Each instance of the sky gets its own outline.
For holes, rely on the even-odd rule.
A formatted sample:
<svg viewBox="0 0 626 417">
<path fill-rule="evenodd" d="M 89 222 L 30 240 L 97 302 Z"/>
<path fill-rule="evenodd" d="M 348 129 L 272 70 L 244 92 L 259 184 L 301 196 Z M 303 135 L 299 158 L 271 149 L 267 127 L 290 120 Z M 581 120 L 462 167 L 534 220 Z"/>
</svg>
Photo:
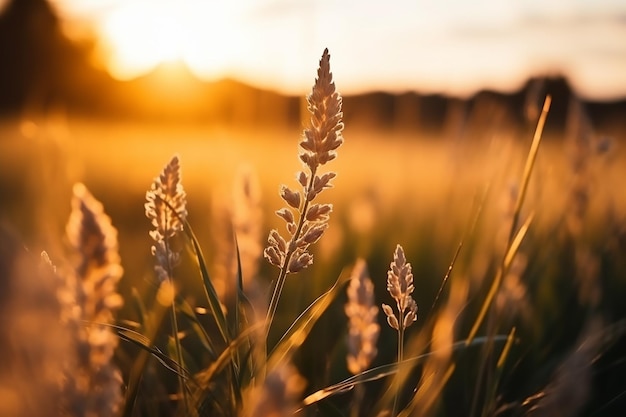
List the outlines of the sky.
<svg viewBox="0 0 626 417">
<path fill-rule="evenodd" d="M 208 80 L 230 77 L 256 86 L 298 95 L 310 89 L 319 57 L 327 46 L 331 54 L 331 66 L 337 84 L 344 95 L 372 91 L 436 93 L 465 97 L 483 89 L 511 92 L 521 88 L 530 76 L 566 76 L 577 93 L 586 99 L 610 100 L 626 98 L 626 0 L 396 0 L 154 0 L 51 0 L 74 37 L 86 28 L 96 33 L 102 62 L 113 76 L 119 79 L 131 79 L 146 73 L 162 62 L 183 60 L 197 77 Z"/>
</svg>

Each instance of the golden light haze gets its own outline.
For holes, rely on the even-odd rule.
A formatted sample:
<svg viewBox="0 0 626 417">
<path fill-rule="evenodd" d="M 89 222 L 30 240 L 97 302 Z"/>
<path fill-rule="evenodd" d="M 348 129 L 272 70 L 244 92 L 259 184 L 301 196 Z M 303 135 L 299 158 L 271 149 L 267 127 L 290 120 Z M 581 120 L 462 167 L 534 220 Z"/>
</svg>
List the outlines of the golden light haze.
<svg viewBox="0 0 626 417">
<path fill-rule="evenodd" d="M 309 66 L 326 46 L 334 57 L 334 70 L 345 94 L 377 90 L 396 92 L 411 91 L 467 96 L 485 88 L 503 91 L 517 90 L 532 76 L 565 75 L 579 95 L 594 99 L 614 99 L 626 96 L 626 3 L 618 0 L 548 1 L 537 0 L 502 2 L 494 0 L 467 2 L 452 0 L 438 2 L 397 0 L 387 6 L 378 2 L 315 0 L 233 0 L 229 1 L 171 0 L 52 0 L 67 25 L 89 22 L 99 40 L 100 58 L 113 76 L 119 79 L 130 79 L 149 72 L 162 62 L 181 60 L 201 79 L 212 80 L 229 77 L 257 86 L 299 95 L 308 89 Z"/>
</svg>

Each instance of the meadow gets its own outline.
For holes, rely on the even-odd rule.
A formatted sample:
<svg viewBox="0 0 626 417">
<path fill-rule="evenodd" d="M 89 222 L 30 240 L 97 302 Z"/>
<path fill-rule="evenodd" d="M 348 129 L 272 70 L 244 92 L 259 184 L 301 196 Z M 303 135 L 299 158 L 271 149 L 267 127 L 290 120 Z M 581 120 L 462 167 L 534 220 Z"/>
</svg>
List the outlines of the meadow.
<svg viewBox="0 0 626 417">
<path fill-rule="evenodd" d="M 5 372 L 0 382 L 3 415 L 44 415 L 60 396 L 45 396 L 59 387 L 45 381 L 49 374 L 64 374 L 63 381 L 90 373 L 67 358 L 66 347 L 46 348 L 59 335 L 105 334 L 115 339 L 111 365 L 122 377 L 108 401 L 118 402 L 113 412 L 84 398 L 99 388 L 93 376 L 81 401 L 99 410 L 96 414 L 65 408 L 66 415 L 350 415 L 488 416 L 493 415 L 621 415 L 626 409 L 624 370 L 626 269 L 626 195 L 623 184 L 626 166 L 622 137 L 607 139 L 590 128 L 583 112 L 573 112 L 569 130 L 548 131 L 533 141 L 534 124 L 521 127 L 480 125 L 477 131 L 452 137 L 413 130 L 388 130 L 345 125 L 344 140 L 327 169 L 338 174 L 331 188 L 321 190 L 320 202 L 333 204 L 330 216 L 318 215 L 305 233 L 318 226 L 323 236 L 310 237 L 313 262 L 288 273 L 273 316 L 265 314 L 285 259 L 278 256 L 278 270 L 262 256 L 271 229 L 284 235 L 286 218 L 273 213 L 289 205 L 297 214 L 303 204 L 279 193 L 281 183 L 296 190 L 303 133 L 298 129 L 240 129 L 229 126 L 154 124 L 65 118 L 5 119 L 0 124 L 0 220 L 17 249 L 3 242 L 3 287 L 8 288 L 3 307 L 2 351 Z M 82 182 L 104 209 L 115 228 L 123 274 L 115 283 L 108 323 L 83 318 L 57 334 L 13 330 L 41 326 L 27 305 L 50 320 L 50 311 L 64 311 L 62 305 L 44 311 L 27 284 L 15 285 L 19 270 L 6 253 L 21 253 L 33 262 L 44 249 L 61 276 L 75 269 L 75 245 L 68 224 L 74 198 L 90 199 L 75 183 Z M 169 220 L 181 223 L 172 246 L 180 250 L 180 265 L 161 279 L 155 268 L 151 220 L 146 218 L 146 193 L 161 172 L 161 179 L 179 176 L 186 195 L 185 207 Z M 347 295 L 348 281 L 360 280 L 364 292 L 364 276 L 371 278 L 371 298 L 361 294 L 360 301 L 377 309 L 370 326 L 351 333 L 345 305 L 356 302 Z M 416 320 L 395 325 L 382 304 L 403 303 L 414 298 Z M 346 357 L 355 357 L 354 343 L 371 354 L 358 366 L 349 366 Z M 400 296 L 390 293 L 390 276 L 400 277 Z M 76 371 L 45 366 L 60 357 L 59 365 L 74 363 Z M 410 291 L 403 256 L 412 268 L 414 291 Z M 370 337 L 369 341 L 348 342 L 355 334 Z M 400 319 L 413 310 L 410 303 L 398 312 Z M 167 211 L 181 208 L 170 202 L 159 209 Z M 175 250 L 165 244 L 165 259 Z M 52 329 L 57 321 L 41 321 Z M 82 388 L 77 381 L 71 396 Z"/>
</svg>

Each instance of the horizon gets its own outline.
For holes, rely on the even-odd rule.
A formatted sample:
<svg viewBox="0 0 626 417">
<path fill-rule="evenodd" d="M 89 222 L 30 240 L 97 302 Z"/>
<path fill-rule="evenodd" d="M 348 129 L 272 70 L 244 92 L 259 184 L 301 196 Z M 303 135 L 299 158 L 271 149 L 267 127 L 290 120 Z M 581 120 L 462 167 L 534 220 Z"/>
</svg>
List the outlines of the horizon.
<svg viewBox="0 0 626 417">
<path fill-rule="evenodd" d="M 69 33 L 89 32 L 96 37 L 102 64 L 117 79 L 134 79 L 153 70 L 160 63 L 182 59 L 196 77 L 208 82 L 228 78 L 259 88 L 296 96 L 307 90 L 311 71 L 326 46 L 331 53 L 336 80 L 346 96 L 376 91 L 394 94 L 413 91 L 423 95 L 438 94 L 466 99 L 481 90 L 509 93 L 522 89 L 528 78 L 564 76 L 578 95 L 587 100 L 613 101 L 626 98 L 626 44 L 619 39 L 626 39 L 626 3 L 611 0 L 575 2 L 517 2 L 503 5 L 494 0 L 486 0 L 467 6 L 461 2 L 452 0 L 444 3 L 397 1 L 395 7 L 380 9 L 376 6 L 351 2 L 305 1 L 294 4 L 278 0 L 215 2 L 184 1 L 100 0 L 87 3 L 74 0 L 52 0 L 52 4 Z"/>
<path fill-rule="evenodd" d="M 136 85 L 144 82 L 163 81 L 163 87 L 181 86 L 190 82 L 201 84 L 208 87 L 215 86 L 225 83 L 234 83 L 254 90 L 265 91 L 272 94 L 289 98 L 300 98 L 309 93 L 310 87 L 306 90 L 291 92 L 275 88 L 260 86 L 244 81 L 232 76 L 226 75 L 222 78 L 212 79 L 205 79 L 194 73 L 187 63 L 182 60 L 161 62 L 147 72 L 130 79 L 119 80 L 107 73 L 112 82 L 122 85 Z M 564 74 L 546 74 L 545 75 L 531 76 L 523 81 L 518 87 L 507 90 L 501 90 L 486 88 L 478 89 L 470 94 L 461 96 L 453 95 L 437 92 L 424 92 L 416 90 L 398 90 L 398 91 L 378 89 L 365 90 L 345 93 L 341 88 L 339 91 L 343 97 L 355 98 L 380 94 L 394 96 L 414 95 L 420 97 L 439 97 L 443 99 L 470 101 L 484 93 L 493 94 L 505 97 L 515 96 L 524 93 L 534 82 L 545 83 L 562 83 L 564 87 L 572 93 L 576 93 L 571 82 Z M 591 103 L 598 103 L 615 104 L 626 103 L 626 95 L 613 99 L 595 100 L 577 96 L 580 100 Z"/>
</svg>

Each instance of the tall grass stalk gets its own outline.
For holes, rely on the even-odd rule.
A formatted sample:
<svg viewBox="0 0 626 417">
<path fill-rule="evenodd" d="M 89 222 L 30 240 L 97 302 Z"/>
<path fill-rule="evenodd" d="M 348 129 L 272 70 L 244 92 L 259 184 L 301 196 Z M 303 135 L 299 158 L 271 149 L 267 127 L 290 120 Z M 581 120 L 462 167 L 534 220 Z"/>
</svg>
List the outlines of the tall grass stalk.
<svg viewBox="0 0 626 417">
<path fill-rule="evenodd" d="M 305 129 L 303 138 L 299 145 L 301 149 L 299 157 L 305 168 L 297 174 L 297 179 L 302 189 L 298 191 L 292 190 L 285 185 L 281 187 L 280 196 L 288 205 L 275 213 L 286 222 L 289 238 L 285 239 L 274 229 L 270 233 L 264 255 L 270 263 L 280 268 L 268 308 L 266 319 L 266 341 L 269 334 L 287 275 L 299 272 L 313 263 L 313 257 L 308 250 L 309 245 L 318 241 L 328 226 L 329 215 L 332 210 L 332 204 L 311 204 L 324 189 L 331 187 L 331 181 L 336 175 L 333 171 L 318 176 L 318 169 L 336 157 L 336 150 L 344 142 L 341 134 L 343 127 L 342 98 L 336 90 L 330 70 L 330 56 L 326 48 L 320 61 L 316 79 L 311 94 L 307 97 L 308 109 L 311 114 L 310 125 Z"/>
<path fill-rule="evenodd" d="M 180 167 L 178 157 L 174 156 L 164 168 L 160 176 L 155 179 L 146 195 L 145 212 L 155 229 L 149 233 L 153 240 L 152 253 L 156 259 L 155 271 L 160 282 L 158 297 L 161 304 L 170 306 L 170 314 L 172 326 L 172 337 L 175 343 L 175 347 L 179 368 L 184 366 L 176 310 L 174 276 L 174 267 L 180 262 L 180 252 L 172 246 L 173 240 L 183 229 L 183 225 L 187 215 L 186 202 L 186 195 L 181 182 Z M 182 374 L 178 373 L 180 391 L 183 397 L 184 409 L 188 415 L 189 407 L 186 385 Z"/>
<path fill-rule="evenodd" d="M 418 307 L 411 295 L 414 290 L 412 269 L 411 264 L 406 262 L 406 258 L 402 246 L 397 245 L 394 254 L 394 259 L 390 266 L 388 273 L 387 284 L 387 290 L 396 302 L 398 316 L 396 316 L 392 308 L 386 304 L 382 304 L 383 310 L 387 317 L 387 321 L 390 326 L 398 332 L 398 343 L 397 364 L 402 363 L 404 356 L 404 341 L 405 331 L 411 324 L 417 320 L 417 313 Z M 392 416 L 396 416 L 400 387 L 398 381 L 396 381 L 395 392 L 392 411 Z"/>
<path fill-rule="evenodd" d="M 482 324 L 494 298 L 498 291 L 502 280 L 511 264 L 516 251 L 520 244 L 523 237 L 521 233 L 524 229 L 524 235 L 527 228 L 517 229 L 522 206 L 524 201 L 532 172 L 538 151 L 545 123 L 551 102 L 551 97 L 547 96 L 543 106 L 527 159 L 524 168 L 520 190 L 518 194 L 513 212 L 513 218 L 508 236 L 505 254 L 487 295 L 483 303 L 480 311 L 471 329 L 467 339 L 468 344 L 473 340 Z M 516 248 L 513 247 L 516 240 L 520 240 Z M 531 224 L 528 219 L 526 225 Z"/>
<path fill-rule="evenodd" d="M 541 112 L 525 164 L 521 180 L 521 184 L 512 213 L 512 219 L 505 246 L 505 250 L 495 276 L 484 300 L 478 315 L 474 322 L 467 339 L 468 343 L 473 340 L 491 308 L 494 300 L 500 289 L 503 280 L 507 275 L 522 242 L 534 218 L 534 211 L 530 214 L 522 226 L 518 230 L 518 225 L 523 205 L 538 152 L 546 120 L 551 103 L 551 97 L 547 95 Z M 496 383 L 491 371 L 492 367 L 491 363 L 494 349 L 493 343 L 488 343 L 485 347 L 485 353 L 482 358 L 479 370 L 479 381 L 486 377 L 488 387 L 487 396 L 493 388 L 488 386 Z M 496 325 L 494 316 L 490 315 L 487 332 L 489 338 L 494 337 Z M 479 389 L 475 390 L 471 414 L 473 415 L 475 408 L 478 403 Z M 482 411 L 485 413 L 490 404 L 486 404 Z"/>
</svg>

